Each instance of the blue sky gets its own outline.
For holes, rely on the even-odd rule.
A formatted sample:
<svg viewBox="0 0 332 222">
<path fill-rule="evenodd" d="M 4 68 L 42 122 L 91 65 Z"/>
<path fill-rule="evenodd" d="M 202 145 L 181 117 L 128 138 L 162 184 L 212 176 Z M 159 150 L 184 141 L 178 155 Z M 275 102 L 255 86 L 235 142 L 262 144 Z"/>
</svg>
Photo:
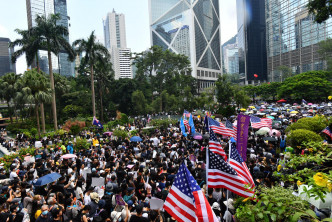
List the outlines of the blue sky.
<svg viewBox="0 0 332 222">
<path fill-rule="evenodd" d="M 85 38 L 94 30 L 99 40 L 103 42 L 103 30 L 102 19 L 106 16 L 107 12 L 111 12 L 114 8 L 116 12 L 125 14 L 126 20 L 127 45 L 134 52 L 140 52 L 150 47 L 149 21 L 148 6 L 148 0 L 67 0 L 68 8 L 68 14 L 70 17 L 70 42 L 80 38 Z M 0 37 L 7 37 L 13 40 L 19 37 L 14 31 L 16 28 L 23 29 L 27 29 L 26 0 L 1 0 L 0 15 Z M 221 30 L 221 39 L 222 43 L 226 41 L 236 34 L 236 0 L 220 0 Z M 25 58 L 21 57 L 16 64 L 18 73 L 22 73 L 26 68 Z"/>
</svg>

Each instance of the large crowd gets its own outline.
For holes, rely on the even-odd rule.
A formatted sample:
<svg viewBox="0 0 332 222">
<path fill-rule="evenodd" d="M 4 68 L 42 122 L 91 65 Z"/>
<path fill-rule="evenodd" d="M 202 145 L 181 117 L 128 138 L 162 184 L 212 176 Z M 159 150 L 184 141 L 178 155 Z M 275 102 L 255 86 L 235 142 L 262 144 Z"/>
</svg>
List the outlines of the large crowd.
<svg viewBox="0 0 332 222">
<path fill-rule="evenodd" d="M 34 153 L 27 153 L 24 159 L 15 159 L 8 169 L 0 165 L 0 221 L 9 222 L 45 222 L 68 221 L 76 222 L 101 221 L 176 221 L 167 212 L 150 204 L 155 197 L 165 201 L 180 164 L 184 161 L 193 176 L 206 194 L 207 199 L 213 210 L 220 221 L 232 221 L 232 216 L 235 212 L 233 203 L 237 197 L 225 189 L 206 189 L 205 172 L 205 150 L 208 145 L 208 137 L 201 140 L 195 140 L 192 136 L 184 137 L 178 126 L 171 125 L 167 128 L 155 129 L 149 137 L 139 132 L 142 142 L 132 142 L 127 138 L 119 138 L 83 130 L 80 135 L 91 143 L 91 149 L 75 150 L 75 139 L 69 135 L 65 135 L 52 138 L 43 138 L 41 145 Z M 255 129 L 249 128 L 247 159 L 247 164 L 256 186 L 262 185 L 270 187 L 280 182 L 272 175 L 279 165 L 283 166 L 287 160 L 288 156 L 283 154 L 287 146 L 284 130 L 290 124 L 307 113 L 303 111 L 295 116 L 281 110 L 277 110 L 276 120 L 281 120 L 278 129 L 282 136 L 270 135 L 276 140 L 270 141 L 265 141 L 262 136 L 255 134 Z M 20 134 L 14 139 L 8 138 L 6 130 L 1 130 L 1 144 L 9 150 L 14 151 L 23 147 L 34 146 L 36 141 L 27 139 L 24 134 Z M 35 184 L 38 179 L 52 173 L 59 173 L 61 177 L 40 187 Z M 207 134 L 203 118 L 194 118 L 196 131 L 203 135 Z M 229 138 L 217 137 L 227 153 Z M 73 158 L 62 158 L 66 154 L 75 154 Z M 59 144 L 53 149 L 48 149 L 49 144 Z M 295 148 L 289 152 L 301 152 Z M 231 215 L 225 213 L 227 208 Z M 293 184 L 282 184 L 287 187 Z"/>
</svg>

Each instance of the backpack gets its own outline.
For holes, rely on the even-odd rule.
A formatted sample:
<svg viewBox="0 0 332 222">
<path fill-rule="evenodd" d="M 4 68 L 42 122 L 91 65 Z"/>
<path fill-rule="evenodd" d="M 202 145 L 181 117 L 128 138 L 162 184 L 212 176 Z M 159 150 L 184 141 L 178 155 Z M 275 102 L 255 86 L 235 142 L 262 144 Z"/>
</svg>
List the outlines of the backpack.
<svg viewBox="0 0 332 222">
<path fill-rule="evenodd" d="M 100 215 L 101 212 L 105 210 L 103 209 L 100 210 L 100 211 L 93 216 L 93 222 L 103 222 L 104 221 L 102 217 Z"/>
</svg>

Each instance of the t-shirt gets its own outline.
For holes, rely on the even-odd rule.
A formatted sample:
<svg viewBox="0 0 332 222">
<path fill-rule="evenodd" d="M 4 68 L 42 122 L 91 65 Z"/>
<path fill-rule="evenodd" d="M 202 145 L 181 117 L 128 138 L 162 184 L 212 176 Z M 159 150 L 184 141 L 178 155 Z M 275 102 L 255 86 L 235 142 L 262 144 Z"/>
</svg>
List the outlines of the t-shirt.
<svg viewBox="0 0 332 222">
<path fill-rule="evenodd" d="M 18 178 L 18 176 L 16 172 L 12 171 L 10 174 L 10 179 L 12 180 L 16 178 Z"/>
<path fill-rule="evenodd" d="M 139 217 L 135 215 L 132 215 L 129 221 L 130 222 L 149 222 L 149 220 L 147 218 L 143 217 Z"/>
<path fill-rule="evenodd" d="M 81 187 L 77 187 L 76 191 L 75 189 L 75 194 L 77 199 L 81 199 L 81 194 L 83 194 L 82 188 Z"/>
</svg>

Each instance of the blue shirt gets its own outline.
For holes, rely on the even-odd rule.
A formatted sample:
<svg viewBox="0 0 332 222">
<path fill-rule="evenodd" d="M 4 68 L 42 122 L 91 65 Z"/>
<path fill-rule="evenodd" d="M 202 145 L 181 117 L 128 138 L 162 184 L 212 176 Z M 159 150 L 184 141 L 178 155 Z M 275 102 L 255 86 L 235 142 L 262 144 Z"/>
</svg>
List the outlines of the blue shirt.
<svg viewBox="0 0 332 222">
<path fill-rule="evenodd" d="M 69 144 L 67 147 L 67 151 L 71 154 L 73 154 L 73 148 L 72 144 Z"/>
</svg>

